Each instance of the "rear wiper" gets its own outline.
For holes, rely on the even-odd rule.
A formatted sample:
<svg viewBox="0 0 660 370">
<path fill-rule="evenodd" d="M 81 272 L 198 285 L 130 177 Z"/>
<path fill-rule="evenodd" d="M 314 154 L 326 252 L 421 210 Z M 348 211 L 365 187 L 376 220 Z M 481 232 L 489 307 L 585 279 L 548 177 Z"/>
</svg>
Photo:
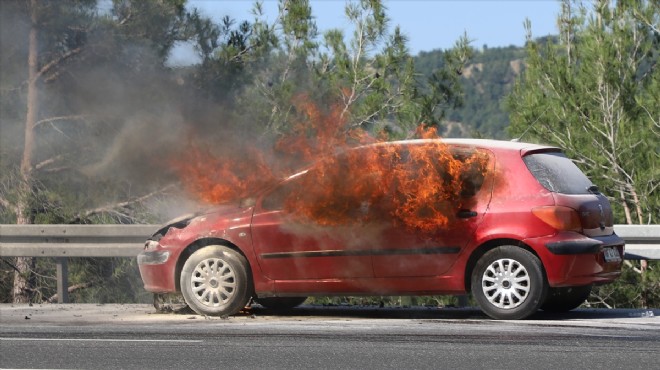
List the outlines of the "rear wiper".
<svg viewBox="0 0 660 370">
<path fill-rule="evenodd" d="M 600 194 L 600 192 L 598 186 L 594 185 L 590 185 L 592 186 L 587 187 L 587 189 L 590 193 L 595 194 Z"/>
</svg>

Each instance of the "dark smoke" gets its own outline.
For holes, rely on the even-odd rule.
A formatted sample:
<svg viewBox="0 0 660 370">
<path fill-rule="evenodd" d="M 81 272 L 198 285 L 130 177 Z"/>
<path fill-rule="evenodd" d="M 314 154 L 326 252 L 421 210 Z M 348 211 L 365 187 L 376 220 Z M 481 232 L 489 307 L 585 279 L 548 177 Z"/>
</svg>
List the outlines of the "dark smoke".
<svg viewBox="0 0 660 370">
<path fill-rule="evenodd" d="M 241 142 L 254 142 L 256 123 L 236 122 L 231 115 L 233 107 L 200 94 L 193 81 L 197 66 L 167 68 L 160 54 L 146 43 L 118 41 L 109 29 L 99 28 L 90 33 L 81 53 L 65 62 L 52 74 L 43 76 L 39 88 L 39 123 L 35 129 L 34 165 L 44 164 L 34 172 L 37 178 L 63 199 L 77 198 L 75 202 L 79 207 L 91 208 L 135 198 L 166 188 L 166 199 L 179 206 L 171 213 L 182 214 L 191 203 L 181 189 L 180 179 L 172 173 L 170 159 L 180 157 L 191 139 L 213 148 L 226 147 L 235 152 L 242 150 Z M 19 168 L 23 150 L 26 102 L 27 54 L 29 23 L 25 12 L 13 12 L 15 8 L 3 6 L 0 25 L 2 94 L 0 128 L 1 136 L 0 143 L 1 171 Z M 46 64 L 52 54 L 42 46 L 40 66 Z M 165 200 L 161 198 L 150 199 L 160 213 Z M 48 35 L 40 34 L 43 46 Z"/>
</svg>

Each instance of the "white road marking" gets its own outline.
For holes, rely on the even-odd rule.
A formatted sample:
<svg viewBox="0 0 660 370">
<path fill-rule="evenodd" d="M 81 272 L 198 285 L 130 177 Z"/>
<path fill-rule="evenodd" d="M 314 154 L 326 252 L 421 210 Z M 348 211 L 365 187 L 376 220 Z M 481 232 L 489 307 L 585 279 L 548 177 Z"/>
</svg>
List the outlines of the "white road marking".
<svg viewBox="0 0 660 370">
<path fill-rule="evenodd" d="M 88 339 L 80 338 L 18 338 L 12 338 L 0 337 L 0 341 L 74 341 L 83 342 L 87 341 L 92 342 L 152 342 L 175 343 L 202 343 L 202 340 L 161 340 L 139 339 L 98 339 L 92 338 Z"/>
</svg>

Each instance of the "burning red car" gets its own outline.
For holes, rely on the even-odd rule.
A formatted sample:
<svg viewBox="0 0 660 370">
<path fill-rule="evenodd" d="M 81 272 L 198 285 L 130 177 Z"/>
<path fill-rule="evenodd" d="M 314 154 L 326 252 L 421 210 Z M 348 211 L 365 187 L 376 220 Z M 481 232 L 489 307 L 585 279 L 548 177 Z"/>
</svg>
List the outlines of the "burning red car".
<svg viewBox="0 0 660 370">
<path fill-rule="evenodd" d="M 493 319 L 523 319 L 539 310 L 568 311 L 580 305 L 589 295 L 592 285 L 611 282 L 620 275 L 625 242 L 613 232 L 613 218 L 609 202 L 559 148 L 530 144 L 487 140 L 429 139 L 374 144 L 351 149 L 326 158 L 249 199 L 169 223 L 150 238 L 137 260 L 146 290 L 156 293 L 181 292 L 190 308 L 203 315 L 231 315 L 243 308 L 251 297 L 264 306 L 278 308 L 297 306 L 310 296 L 367 295 L 427 295 L 472 293 L 482 310 Z"/>
</svg>

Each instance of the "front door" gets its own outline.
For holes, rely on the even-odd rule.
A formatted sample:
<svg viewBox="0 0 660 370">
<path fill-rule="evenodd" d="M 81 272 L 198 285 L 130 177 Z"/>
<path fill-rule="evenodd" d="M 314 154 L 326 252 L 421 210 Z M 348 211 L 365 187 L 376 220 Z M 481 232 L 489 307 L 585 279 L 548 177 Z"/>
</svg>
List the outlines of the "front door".
<svg viewBox="0 0 660 370">
<path fill-rule="evenodd" d="M 301 189 L 297 188 L 305 183 L 304 177 L 309 175 L 304 172 L 283 182 L 257 202 L 252 224 L 252 232 L 253 244 L 261 269 L 268 278 L 278 280 L 353 278 L 364 278 L 373 277 L 373 272 L 369 247 L 358 242 L 364 229 L 342 226 L 325 226 L 311 222 L 302 221 L 294 211 L 286 209 L 285 202 L 288 196 Z"/>
</svg>

